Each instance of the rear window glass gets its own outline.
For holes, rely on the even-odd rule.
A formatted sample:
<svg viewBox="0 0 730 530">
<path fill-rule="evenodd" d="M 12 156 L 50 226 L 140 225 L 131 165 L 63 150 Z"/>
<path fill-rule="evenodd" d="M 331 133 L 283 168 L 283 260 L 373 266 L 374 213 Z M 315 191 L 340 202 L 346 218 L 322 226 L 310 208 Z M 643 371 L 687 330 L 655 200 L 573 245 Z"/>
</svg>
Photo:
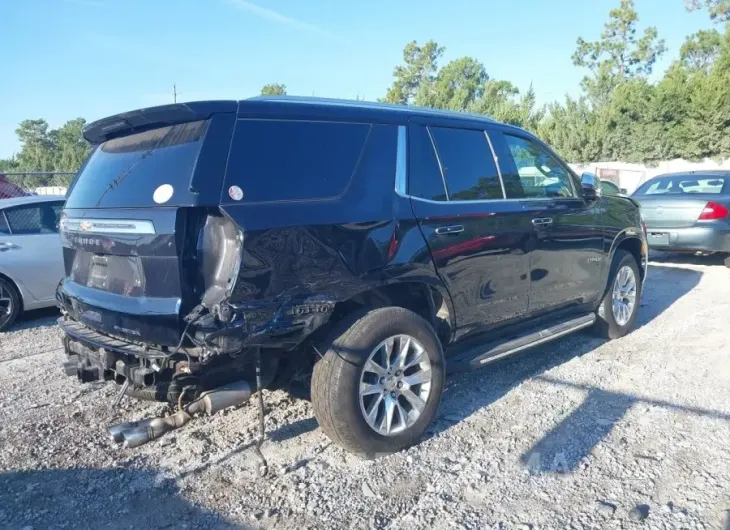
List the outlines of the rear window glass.
<svg viewBox="0 0 730 530">
<path fill-rule="evenodd" d="M 242 202 L 259 202 L 334 198 L 342 194 L 347 188 L 356 169 L 371 128 L 371 124 L 330 122 L 316 122 L 273 120 L 239 120 L 236 127 L 226 178 L 226 186 L 239 185 L 244 193 Z"/>
<path fill-rule="evenodd" d="M 209 121 L 204 120 L 154 129 L 104 142 L 94 151 L 72 187 L 66 205 L 69 208 L 122 207 L 152 206 L 157 204 L 172 205 L 182 205 L 190 203 L 190 181 Z M 172 195 L 164 201 L 159 202 L 164 195 L 153 198 L 158 187 L 166 184 L 172 187 Z"/>
<path fill-rule="evenodd" d="M 673 176 L 660 177 L 643 184 L 636 192 L 636 194 L 646 195 L 679 194 L 722 194 L 727 181 L 726 177 L 695 177 L 691 175 L 675 175 Z"/>
<path fill-rule="evenodd" d="M 45 202 L 41 203 L 9 208 L 5 210 L 7 220 L 14 235 L 49 234 L 58 233 L 58 225 L 60 210 L 63 203 L 53 203 Z"/>
</svg>

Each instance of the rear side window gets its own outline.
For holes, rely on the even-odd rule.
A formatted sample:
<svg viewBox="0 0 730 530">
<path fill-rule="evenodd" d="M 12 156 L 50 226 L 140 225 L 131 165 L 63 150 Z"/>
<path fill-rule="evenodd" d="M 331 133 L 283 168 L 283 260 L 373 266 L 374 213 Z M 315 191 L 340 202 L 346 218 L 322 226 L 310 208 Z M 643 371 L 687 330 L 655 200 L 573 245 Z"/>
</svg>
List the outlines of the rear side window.
<svg viewBox="0 0 730 530">
<path fill-rule="evenodd" d="M 428 130 L 425 126 L 414 126 L 409 128 L 409 176 L 408 193 L 412 196 L 437 201 L 443 201 L 447 200 L 444 184 L 439 165 Z"/>
<path fill-rule="evenodd" d="M 476 200 L 503 199 L 503 194 L 498 171 L 484 132 L 485 131 L 435 127 L 430 129 L 436 147 L 448 190 L 450 200 Z"/>
<path fill-rule="evenodd" d="M 291 201 L 335 198 L 345 192 L 356 170 L 371 128 L 370 124 L 352 123 L 273 120 L 239 120 L 236 126 L 226 177 L 226 186 L 238 185 L 243 191 L 243 202 Z"/>
<path fill-rule="evenodd" d="M 140 207 L 157 205 L 178 206 L 192 203 L 189 190 L 191 179 L 209 122 L 204 120 L 159 128 L 106 141 L 96 148 L 73 184 L 66 204 L 68 208 L 121 207 Z M 156 190 L 166 184 L 166 189 L 172 188 L 172 195 L 164 193 L 155 194 Z"/>
<path fill-rule="evenodd" d="M 7 220 L 14 235 L 49 234 L 58 233 L 58 219 L 60 212 L 60 203 L 41 203 L 24 206 L 5 209 Z"/>
<path fill-rule="evenodd" d="M 9 234 L 9 230 L 4 213 L 0 210 L 0 234 Z"/>
</svg>

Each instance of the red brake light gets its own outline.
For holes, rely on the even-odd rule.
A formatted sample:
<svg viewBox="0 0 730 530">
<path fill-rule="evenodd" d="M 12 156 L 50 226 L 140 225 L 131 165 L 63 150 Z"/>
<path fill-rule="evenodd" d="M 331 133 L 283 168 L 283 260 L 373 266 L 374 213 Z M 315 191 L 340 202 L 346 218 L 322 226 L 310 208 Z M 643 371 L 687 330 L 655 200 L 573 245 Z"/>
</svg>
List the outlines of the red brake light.
<svg viewBox="0 0 730 530">
<path fill-rule="evenodd" d="M 711 201 L 707 203 L 705 207 L 701 213 L 698 219 L 701 220 L 714 220 L 721 219 L 727 217 L 730 212 L 726 206 Z"/>
</svg>

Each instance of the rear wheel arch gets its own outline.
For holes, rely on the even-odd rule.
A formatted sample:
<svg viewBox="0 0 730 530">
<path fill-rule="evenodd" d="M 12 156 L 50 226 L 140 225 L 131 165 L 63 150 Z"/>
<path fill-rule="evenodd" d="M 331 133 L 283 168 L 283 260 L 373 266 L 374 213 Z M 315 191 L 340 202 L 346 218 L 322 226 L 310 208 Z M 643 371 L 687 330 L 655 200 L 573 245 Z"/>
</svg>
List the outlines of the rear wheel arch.
<svg viewBox="0 0 730 530">
<path fill-rule="evenodd" d="M 603 271 L 603 277 L 605 282 L 609 282 L 609 275 L 611 266 L 616 256 L 616 252 L 619 248 L 628 252 L 635 258 L 643 281 L 646 272 L 644 265 L 649 256 L 644 255 L 645 248 L 644 243 L 639 235 L 643 230 L 639 227 L 629 226 L 617 234 L 614 238 L 609 251 L 608 258 Z"/>
<path fill-rule="evenodd" d="M 640 238 L 628 236 L 624 238 L 616 247 L 611 259 L 615 258 L 616 253 L 615 251 L 620 249 L 629 252 L 636 260 L 642 280 L 644 278 L 645 272 L 642 266 L 643 258 L 643 250 L 642 252 L 643 243 Z"/>
<path fill-rule="evenodd" d="M 354 312 L 363 308 L 400 307 L 410 310 L 422 317 L 432 325 L 443 345 L 450 343 L 455 326 L 455 315 L 449 294 L 445 289 L 423 281 L 400 281 L 375 287 L 362 291 L 348 299 L 336 303 L 331 317 L 326 327 L 330 328 L 338 322 Z"/>
</svg>

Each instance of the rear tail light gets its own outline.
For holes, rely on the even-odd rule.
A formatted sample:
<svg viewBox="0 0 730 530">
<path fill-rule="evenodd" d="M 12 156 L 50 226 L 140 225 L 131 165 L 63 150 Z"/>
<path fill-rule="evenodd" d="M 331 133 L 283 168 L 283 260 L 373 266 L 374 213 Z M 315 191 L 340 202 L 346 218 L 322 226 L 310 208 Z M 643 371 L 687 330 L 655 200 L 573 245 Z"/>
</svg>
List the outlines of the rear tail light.
<svg viewBox="0 0 730 530">
<path fill-rule="evenodd" d="M 727 207 L 721 204 L 712 201 L 708 202 L 698 218 L 700 220 L 714 220 L 726 218 L 730 212 Z"/>
</svg>

